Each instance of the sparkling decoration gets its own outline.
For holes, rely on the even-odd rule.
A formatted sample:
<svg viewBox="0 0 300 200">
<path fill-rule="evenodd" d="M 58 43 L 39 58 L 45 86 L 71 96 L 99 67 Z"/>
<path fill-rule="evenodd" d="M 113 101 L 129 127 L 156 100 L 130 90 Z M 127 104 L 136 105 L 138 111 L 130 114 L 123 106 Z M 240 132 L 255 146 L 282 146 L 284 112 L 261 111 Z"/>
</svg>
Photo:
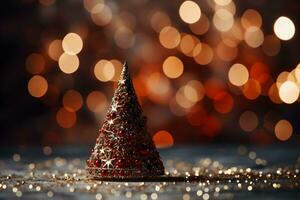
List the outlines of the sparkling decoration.
<svg viewBox="0 0 300 200">
<path fill-rule="evenodd" d="M 18 197 L 29 199 L 44 199 L 48 198 L 57 199 L 68 198 L 93 199 L 191 199 L 241 199 L 241 197 L 248 197 L 248 199 L 263 199 L 274 193 L 281 195 L 285 192 L 289 193 L 288 199 L 298 199 L 294 196 L 300 188 L 299 170 L 300 160 L 296 153 L 291 153 L 280 148 L 281 152 L 286 152 L 281 155 L 289 161 L 283 165 L 273 165 L 277 158 L 276 154 L 267 152 L 278 150 L 278 147 L 265 151 L 258 148 L 257 151 L 241 145 L 237 148 L 226 148 L 229 155 L 223 155 L 217 159 L 215 156 L 209 157 L 198 157 L 199 153 L 208 150 L 206 153 L 211 152 L 218 152 L 223 149 L 207 147 L 203 148 L 194 147 L 190 148 L 175 148 L 167 150 L 165 155 L 166 171 L 164 176 L 157 176 L 152 178 L 151 182 L 140 181 L 132 182 L 110 182 L 94 180 L 87 177 L 87 172 L 84 168 L 84 162 L 82 157 L 60 157 L 56 154 L 52 154 L 46 159 L 37 159 L 33 162 L 27 158 L 33 158 L 25 154 L 14 153 L 10 159 L 0 159 L 1 170 L 0 181 L 0 199 L 14 199 Z M 67 154 L 67 152 L 82 152 L 84 149 L 64 149 L 60 154 Z M 104 162 L 108 165 L 115 162 L 109 159 Z M 54 149 L 53 152 L 58 152 L 60 149 Z M 233 164 L 235 159 L 239 164 Z M 176 159 L 171 155 L 178 155 Z M 262 197 L 257 193 L 264 193 Z M 264 159 L 269 156 L 270 160 Z M 108 150 L 104 148 L 103 151 Z"/>
<path fill-rule="evenodd" d="M 146 122 L 146 118 L 142 114 L 142 110 L 138 102 L 129 72 L 127 64 L 125 62 L 121 76 L 110 107 L 107 113 L 106 118 L 103 124 L 90 158 L 87 161 L 87 167 L 88 171 L 93 178 L 100 179 L 115 178 L 113 179 L 122 178 L 151 177 L 165 174 L 164 173 L 164 167 L 162 162 L 150 136 L 147 131 Z"/>
</svg>

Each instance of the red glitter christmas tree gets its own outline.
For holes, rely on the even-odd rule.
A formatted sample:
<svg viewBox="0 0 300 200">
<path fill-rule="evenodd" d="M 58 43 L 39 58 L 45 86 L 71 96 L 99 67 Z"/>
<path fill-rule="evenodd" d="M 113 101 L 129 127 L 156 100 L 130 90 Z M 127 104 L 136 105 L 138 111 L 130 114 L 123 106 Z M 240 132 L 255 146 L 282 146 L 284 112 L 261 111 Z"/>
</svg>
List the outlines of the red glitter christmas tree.
<svg viewBox="0 0 300 200">
<path fill-rule="evenodd" d="M 137 98 L 135 92 L 129 72 L 127 64 L 124 62 L 122 73 L 116 90 L 113 97 L 111 105 L 107 113 L 106 118 L 103 124 L 90 157 L 87 161 L 87 167 L 88 171 L 93 178 L 122 178 L 149 177 L 159 176 L 164 174 L 164 167 L 159 155 L 147 130 L 146 121 L 146 117 L 142 115 L 142 110 Z"/>
</svg>

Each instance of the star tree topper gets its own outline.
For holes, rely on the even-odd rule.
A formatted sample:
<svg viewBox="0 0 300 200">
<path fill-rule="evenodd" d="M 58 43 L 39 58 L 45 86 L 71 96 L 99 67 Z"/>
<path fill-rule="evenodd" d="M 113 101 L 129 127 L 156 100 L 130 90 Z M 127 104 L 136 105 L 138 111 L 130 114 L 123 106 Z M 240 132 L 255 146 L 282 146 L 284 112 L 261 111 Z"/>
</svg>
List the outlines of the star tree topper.
<svg viewBox="0 0 300 200">
<path fill-rule="evenodd" d="M 118 85 L 113 97 L 112 102 L 102 126 L 94 148 L 93 149 L 90 157 L 87 161 L 87 169 L 91 176 L 98 179 L 105 178 L 109 178 L 116 179 L 121 178 L 152 177 L 162 175 L 164 174 L 164 167 L 162 162 L 150 136 L 147 130 L 146 121 L 146 117 L 142 115 L 142 110 L 135 93 L 133 85 L 126 62 L 125 61 Z"/>
</svg>

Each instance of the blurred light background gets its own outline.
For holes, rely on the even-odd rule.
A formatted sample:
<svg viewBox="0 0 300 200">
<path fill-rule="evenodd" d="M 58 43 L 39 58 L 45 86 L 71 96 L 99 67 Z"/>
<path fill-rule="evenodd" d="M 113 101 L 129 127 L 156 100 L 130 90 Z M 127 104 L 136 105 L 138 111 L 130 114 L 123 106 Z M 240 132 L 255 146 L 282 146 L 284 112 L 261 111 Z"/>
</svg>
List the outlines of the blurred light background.
<svg viewBox="0 0 300 200">
<path fill-rule="evenodd" d="M 3 1 L 1 7 L 1 87 L 1 145 L 46 145 L 93 144 L 105 115 L 118 80 L 123 62 L 127 60 L 131 70 L 136 91 L 145 114 L 148 118 L 148 127 L 153 139 L 158 147 L 168 147 L 175 144 L 198 143 L 243 143 L 260 144 L 283 143 L 299 143 L 299 116 L 300 64 L 299 11 L 300 7 L 298 1 L 288 0 L 235 1 L 231 0 L 165 1 L 135 0 L 122 1 L 110 0 L 21 0 L 17 1 Z"/>
</svg>

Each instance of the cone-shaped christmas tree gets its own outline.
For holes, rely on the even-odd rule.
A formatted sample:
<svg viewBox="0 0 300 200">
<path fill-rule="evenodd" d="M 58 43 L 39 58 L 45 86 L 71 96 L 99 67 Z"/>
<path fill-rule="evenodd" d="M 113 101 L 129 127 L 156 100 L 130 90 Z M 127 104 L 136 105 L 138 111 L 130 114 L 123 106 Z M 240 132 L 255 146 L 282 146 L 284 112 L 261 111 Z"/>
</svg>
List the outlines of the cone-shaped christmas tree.
<svg viewBox="0 0 300 200">
<path fill-rule="evenodd" d="M 95 178 L 124 178 L 147 177 L 152 177 L 164 174 L 164 167 L 162 162 L 150 136 L 147 131 L 146 122 L 146 118 L 142 114 L 142 110 L 138 102 L 129 72 L 127 64 L 124 63 L 122 73 L 116 90 L 113 97 L 111 105 L 107 113 L 106 118 L 102 126 L 94 148 L 90 157 L 87 161 L 87 169 L 91 176 Z"/>
</svg>

